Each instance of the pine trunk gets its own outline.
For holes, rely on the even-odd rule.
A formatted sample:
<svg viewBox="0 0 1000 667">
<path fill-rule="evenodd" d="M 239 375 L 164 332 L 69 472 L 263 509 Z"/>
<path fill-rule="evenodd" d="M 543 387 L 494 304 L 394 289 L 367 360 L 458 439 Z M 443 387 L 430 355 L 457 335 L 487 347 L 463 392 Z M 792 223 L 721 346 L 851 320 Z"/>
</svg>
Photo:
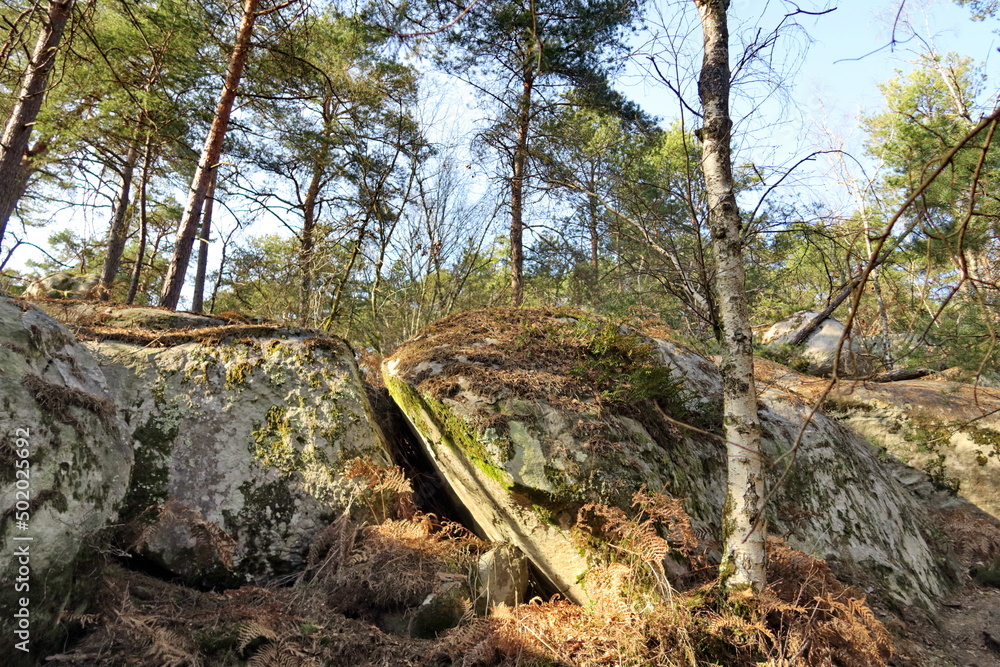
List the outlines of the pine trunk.
<svg viewBox="0 0 1000 667">
<path fill-rule="evenodd" d="M 50 0 L 48 11 L 28 66 L 23 75 L 17 100 L 11 110 L 0 140 L 0 244 L 3 239 L 9 219 L 24 189 L 29 169 L 24 163 L 32 130 L 43 101 L 49 75 L 54 63 L 58 47 L 73 6 L 73 0 Z"/>
<path fill-rule="evenodd" d="M 205 208 L 199 238 L 194 289 L 191 312 L 199 313 L 203 312 L 204 298 L 210 235 L 212 223 L 212 216 L 216 186 L 214 177 L 209 186 L 204 207 Z"/>
<path fill-rule="evenodd" d="M 752 332 L 749 320 L 742 253 L 741 219 L 734 193 L 731 153 L 732 122 L 729 113 L 730 80 L 727 13 L 729 0 L 695 0 L 701 17 L 704 39 L 704 59 L 699 81 L 699 91 L 704 113 L 702 166 L 709 202 L 709 223 L 717 267 L 715 288 L 722 331 L 723 352 L 721 366 L 723 385 L 725 435 L 727 442 L 728 484 L 723 520 L 724 554 L 720 574 L 723 584 L 730 589 L 749 586 L 760 592 L 765 586 L 766 530 L 763 519 L 765 492 L 760 446 L 760 426 L 753 372 Z"/>
<path fill-rule="evenodd" d="M 322 168 L 317 167 L 314 171 L 303 204 L 303 227 L 301 238 L 299 259 L 301 275 L 299 313 L 299 321 L 302 326 L 309 326 L 309 319 L 312 297 L 313 272 L 317 199 L 322 186 L 323 176 Z"/>
<path fill-rule="evenodd" d="M 224 85 L 210 130 L 206 139 L 202 154 L 191 185 L 188 202 L 179 227 L 173 256 L 164 283 L 160 299 L 160 307 L 177 309 L 209 185 L 215 175 L 221 153 L 222 147 L 244 68 L 248 60 L 254 26 L 257 17 L 260 0 L 244 0 L 243 15 L 231 57 Z"/>
<path fill-rule="evenodd" d="M 128 220 L 127 213 L 131 198 L 130 191 L 139 154 L 138 147 L 134 144 L 129 147 L 123 167 L 121 188 L 108 237 L 108 245 L 100 281 L 100 300 L 105 301 L 110 299 L 115 278 L 119 270 L 128 234 Z"/>
<path fill-rule="evenodd" d="M 517 124 L 517 134 L 513 157 L 511 187 L 511 230 L 510 234 L 511 254 L 511 305 L 519 308 L 523 301 L 523 227 L 523 194 L 528 151 L 528 141 L 530 122 L 531 99 L 534 81 L 534 72 L 527 70 L 524 74 L 522 95 L 519 104 Z"/>
<path fill-rule="evenodd" d="M 148 134 L 144 151 L 143 165 L 140 178 L 138 210 L 139 220 L 139 244 L 136 259 L 132 271 L 128 293 L 124 302 L 128 305 L 132 305 L 138 291 L 143 266 L 148 235 L 147 200 L 147 188 L 150 177 L 150 172 L 152 164 L 152 145 L 151 138 Z"/>
</svg>

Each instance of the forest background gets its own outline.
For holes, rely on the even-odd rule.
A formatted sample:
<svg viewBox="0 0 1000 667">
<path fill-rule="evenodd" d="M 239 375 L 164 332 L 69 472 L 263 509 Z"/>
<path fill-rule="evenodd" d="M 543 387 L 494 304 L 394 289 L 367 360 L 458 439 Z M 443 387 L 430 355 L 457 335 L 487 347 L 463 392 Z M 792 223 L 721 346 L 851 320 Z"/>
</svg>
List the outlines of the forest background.
<svg viewBox="0 0 1000 667">
<path fill-rule="evenodd" d="M 701 30 L 694 3 L 569 0 L 363 5 L 297 0 L 257 3 L 247 62 L 199 223 L 181 306 L 324 328 L 344 336 L 360 349 L 385 353 L 426 324 L 456 310 L 513 303 L 578 306 L 613 317 L 668 324 L 701 351 L 716 352 L 719 326 L 700 159 L 698 94 Z M 994 366 L 1000 298 L 996 178 L 1000 166 L 990 130 L 971 141 L 890 228 L 893 215 L 942 156 L 996 105 L 996 5 L 987 1 L 932 5 L 900 0 L 876 9 L 785 2 L 735 3 L 731 9 L 735 163 L 752 322 L 759 328 L 802 309 L 821 310 L 854 286 L 873 257 L 876 264 L 854 318 L 855 333 L 883 366 L 956 366 L 987 381 Z M 109 274 L 107 299 L 138 304 L 163 304 L 164 282 L 176 262 L 178 229 L 247 2 L 133 1 L 74 2 L 22 165 L 23 187 L 0 244 L 3 287 L 17 292 L 32 278 L 58 270 Z M 0 15 L 7 29 L 0 60 L 0 112 L 11 109 L 49 3 L 5 0 Z M 853 300 L 845 298 L 834 314 L 845 318 Z"/>
</svg>

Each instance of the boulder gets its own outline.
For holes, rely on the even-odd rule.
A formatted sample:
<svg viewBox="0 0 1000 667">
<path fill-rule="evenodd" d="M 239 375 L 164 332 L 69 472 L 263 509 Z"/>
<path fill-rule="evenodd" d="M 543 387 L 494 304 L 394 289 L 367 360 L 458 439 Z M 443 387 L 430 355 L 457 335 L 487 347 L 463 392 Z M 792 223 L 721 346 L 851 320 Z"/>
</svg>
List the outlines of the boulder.
<svg viewBox="0 0 1000 667">
<path fill-rule="evenodd" d="M 827 377 L 832 374 L 839 346 L 841 351 L 838 373 L 841 377 L 857 377 L 871 372 L 871 364 L 863 355 L 860 347 L 851 336 L 847 338 L 840 348 L 840 342 L 846 327 L 836 319 L 827 318 L 813 332 L 800 347 L 788 351 L 784 346 L 788 346 L 798 333 L 806 327 L 820 313 L 816 311 L 800 311 L 771 326 L 761 339 L 763 345 L 788 354 L 788 364 L 800 371 L 814 376 Z"/>
<path fill-rule="evenodd" d="M 202 585 L 230 585 L 253 578 L 288 573 L 301 567 L 311 536 L 349 504 L 355 484 L 341 475 L 346 462 L 358 456 L 383 465 L 390 463 L 385 440 L 372 418 L 371 409 L 350 347 L 340 339 L 312 333 L 267 327 L 234 326 L 200 330 L 158 331 L 91 329 L 88 345 L 103 367 L 113 394 L 135 440 L 136 465 L 122 517 L 142 525 L 134 540 L 139 551 L 186 581 Z"/>
<path fill-rule="evenodd" d="M 456 499 L 469 511 L 480 533 L 489 539 L 517 545 L 554 589 L 576 602 L 589 602 L 587 575 L 595 559 L 577 522 L 579 509 L 590 503 L 609 505 L 633 515 L 632 497 L 641 487 L 682 499 L 697 534 L 718 540 L 725 489 L 725 450 L 721 435 L 721 381 L 714 363 L 668 340 L 657 340 L 578 312 L 540 309 L 473 311 L 442 320 L 401 346 L 382 366 L 386 384 Z M 764 453 L 781 463 L 770 470 L 769 528 L 793 547 L 825 559 L 847 581 L 874 590 L 898 604 L 927 604 L 947 591 L 956 574 L 925 534 L 926 521 L 920 505 L 884 468 L 861 437 L 820 413 L 802 430 L 812 406 L 776 388 L 763 386 L 760 393 Z M 789 453 L 801 430 L 801 443 L 795 455 Z"/>
<path fill-rule="evenodd" d="M 226 320 L 194 313 L 180 312 L 162 308 L 146 307 L 129 307 L 76 300 L 62 300 L 57 302 L 49 301 L 40 301 L 37 306 L 67 326 L 81 327 L 97 326 L 119 328 L 131 328 L 149 331 L 167 331 L 183 329 L 196 329 L 222 326 L 228 324 Z"/>
<path fill-rule="evenodd" d="M 827 398 L 824 408 L 829 413 L 866 438 L 879 456 L 900 461 L 912 469 L 905 479 L 912 485 L 931 485 L 944 492 L 935 502 L 943 506 L 953 505 L 961 498 L 1000 520 L 1000 390 L 952 381 L 938 374 L 923 378 L 889 383 L 866 383 L 854 381 L 840 381 Z M 811 401 L 822 389 L 804 377 L 790 376 L 782 379 L 782 385 Z M 920 492 L 929 496 L 930 488 Z"/>
<path fill-rule="evenodd" d="M 40 279 L 29 285 L 25 291 L 24 296 L 28 298 L 55 299 L 76 299 L 89 297 L 100 281 L 100 277 L 96 274 L 75 274 L 68 271 L 61 271 Z"/>
<path fill-rule="evenodd" d="M 528 563 L 523 553 L 515 546 L 507 544 L 497 546 L 480 556 L 478 560 L 473 588 L 476 592 L 477 612 L 484 613 L 493 606 L 500 604 L 512 606 L 526 602 L 526 596 L 529 582 Z"/>
<path fill-rule="evenodd" d="M 127 489 L 133 458 L 131 441 L 108 391 L 105 378 L 96 361 L 65 327 L 27 303 L 0 295 L 0 481 L 0 622 L 0 645 L 13 665 L 19 657 L 31 665 L 36 661 L 13 647 L 26 639 L 35 660 L 61 639 L 61 617 L 84 612 L 100 560 L 96 554 L 100 547 L 99 532 L 117 518 L 117 511 Z M 26 623 L 28 636 L 14 635 Z M 28 618 L 16 618 L 24 610 Z"/>
</svg>

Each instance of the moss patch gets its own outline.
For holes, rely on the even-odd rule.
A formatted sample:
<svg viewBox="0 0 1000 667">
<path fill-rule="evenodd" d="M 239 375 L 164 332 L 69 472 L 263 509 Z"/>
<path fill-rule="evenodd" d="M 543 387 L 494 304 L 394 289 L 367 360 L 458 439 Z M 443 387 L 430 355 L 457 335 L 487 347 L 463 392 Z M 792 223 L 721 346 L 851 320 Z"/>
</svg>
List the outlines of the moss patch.
<svg viewBox="0 0 1000 667">
<path fill-rule="evenodd" d="M 442 444 L 451 447 L 465 455 L 472 462 L 488 477 L 508 489 L 512 489 L 512 480 L 508 474 L 494 463 L 473 428 L 463 420 L 455 415 L 441 402 L 430 397 L 423 396 L 404 382 L 392 377 L 386 377 L 386 385 L 391 395 L 405 413 L 412 419 L 419 416 L 433 419 L 434 427 L 442 435 Z"/>
<path fill-rule="evenodd" d="M 154 415 L 132 433 L 138 445 L 135 449 L 135 463 L 129 488 L 123 503 L 121 517 L 126 520 L 134 518 L 151 506 L 162 504 L 167 501 L 167 487 L 169 475 L 168 463 L 170 459 L 174 442 L 178 435 L 179 425 L 177 420 L 165 420 Z"/>
</svg>

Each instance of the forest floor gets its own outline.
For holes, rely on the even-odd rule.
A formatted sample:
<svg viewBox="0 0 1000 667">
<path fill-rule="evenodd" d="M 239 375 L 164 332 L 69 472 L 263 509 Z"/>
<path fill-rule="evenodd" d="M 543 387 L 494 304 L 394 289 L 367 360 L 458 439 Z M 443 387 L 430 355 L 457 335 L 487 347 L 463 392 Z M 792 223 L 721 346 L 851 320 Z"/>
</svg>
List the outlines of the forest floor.
<svg viewBox="0 0 1000 667">
<path fill-rule="evenodd" d="M 940 612 L 935 616 L 908 610 L 905 622 L 897 618 L 886 622 L 887 627 L 893 632 L 895 653 L 890 664 L 896 667 L 1000 667 L 1000 589 L 980 586 L 974 582 L 970 582 L 943 602 Z"/>
</svg>

